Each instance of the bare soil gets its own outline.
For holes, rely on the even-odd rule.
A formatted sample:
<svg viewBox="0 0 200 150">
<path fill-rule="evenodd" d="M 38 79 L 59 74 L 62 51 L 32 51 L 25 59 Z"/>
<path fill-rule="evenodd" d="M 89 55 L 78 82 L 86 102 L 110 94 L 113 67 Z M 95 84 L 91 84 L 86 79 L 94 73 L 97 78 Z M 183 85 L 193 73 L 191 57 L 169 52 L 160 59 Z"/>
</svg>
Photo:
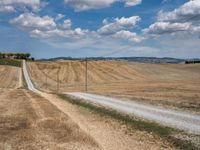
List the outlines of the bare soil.
<svg viewBox="0 0 200 150">
<path fill-rule="evenodd" d="M 152 104 L 175 109 L 181 109 L 195 113 L 200 114 L 200 64 L 194 64 L 187 65 L 183 64 L 154 64 L 132 63 L 117 61 L 88 61 L 88 92 L 126 99 Z M 58 88 L 58 80 L 59 82 L 59 92 L 76 92 L 85 91 L 85 62 L 77 61 L 65 61 L 61 62 L 35 62 L 29 63 L 29 69 L 33 80 L 37 88 L 47 91 L 57 92 Z"/>
</svg>

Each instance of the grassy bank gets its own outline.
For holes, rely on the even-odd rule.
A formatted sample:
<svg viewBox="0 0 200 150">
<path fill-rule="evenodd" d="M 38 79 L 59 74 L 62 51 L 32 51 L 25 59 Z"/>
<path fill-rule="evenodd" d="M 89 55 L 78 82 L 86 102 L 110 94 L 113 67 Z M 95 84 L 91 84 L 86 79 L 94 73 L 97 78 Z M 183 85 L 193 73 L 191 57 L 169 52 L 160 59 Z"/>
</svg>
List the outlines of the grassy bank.
<svg viewBox="0 0 200 150">
<path fill-rule="evenodd" d="M 6 65 L 18 67 L 21 67 L 21 61 L 19 60 L 12 60 L 4 59 L 0 59 L 0 65 Z"/>
<path fill-rule="evenodd" d="M 175 137 L 176 134 L 180 134 L 183 132 L 171 128 L 162 126 L 156 123 L 152 122 L 145 121 L 137 118 L 132 117 L 128 115 L 125 115 L 113 110 L 107 109 L 103 107 L 96 105 L 91 104 L 75 98 L 69 97 L 65 95 L 59 95 L 62 99 L 66 100 L 72 104 L 79 106 L 99 115 L 113 118 L 122 123 L 126 125 L 130 131 L 138 130 L 145 131 L 149 133 L 154 134 L 159 136 L 165 140 L 173 144 L 177 149 L 188 150 L 199 150 L 200 148 L 195 145 L 189 141 L 188 141 L 181 139 Z"/>
</svg>

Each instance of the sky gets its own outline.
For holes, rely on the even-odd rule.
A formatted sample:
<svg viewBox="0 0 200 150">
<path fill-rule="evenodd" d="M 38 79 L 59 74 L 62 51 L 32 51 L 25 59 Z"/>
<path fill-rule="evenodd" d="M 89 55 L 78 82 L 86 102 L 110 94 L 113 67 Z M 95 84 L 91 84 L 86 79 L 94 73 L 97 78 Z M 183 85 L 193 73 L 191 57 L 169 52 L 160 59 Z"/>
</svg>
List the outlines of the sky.
<svg viewBox="0 0 200 150">
<path fill-rule="evenodd" d="M 200 0 L 0 0 L 0 52 L 30 52 L 34 58 L 68 57 L 156 57 L 192 58 L 200 58 Z"/>
</svg>

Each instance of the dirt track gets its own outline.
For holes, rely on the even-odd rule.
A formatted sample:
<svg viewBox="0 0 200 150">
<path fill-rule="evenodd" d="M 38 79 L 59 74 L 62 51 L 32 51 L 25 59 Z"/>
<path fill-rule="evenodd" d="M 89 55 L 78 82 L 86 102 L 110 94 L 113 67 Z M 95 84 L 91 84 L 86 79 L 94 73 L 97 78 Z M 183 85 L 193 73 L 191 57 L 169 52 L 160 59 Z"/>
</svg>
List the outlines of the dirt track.
<svg viewBox="0 0 200 150">
<path fill-rule="evenodd" d="M 181 109 L 190 111 L 196 113 L 200 113 L 200 64 L 193 65 L 175 64 L 153 64 L 131 63 L 115 61 L 88 61 L 88 88 L 89 92 L 99 94 L 142 102 L 149 103 L 155 105 L 160 105 L 168 108 Z M 85 83 L 85 62 L 69 61 L 62 62 L 41 62 L 29 63 L 29 66 L 32 78 L 37 88 L 48 91 L 57 91 L 57 72 L 59 75 L 59 88 L 60 92 L 83 92 L 85 89 L 84 85 Z"/>
</svg>

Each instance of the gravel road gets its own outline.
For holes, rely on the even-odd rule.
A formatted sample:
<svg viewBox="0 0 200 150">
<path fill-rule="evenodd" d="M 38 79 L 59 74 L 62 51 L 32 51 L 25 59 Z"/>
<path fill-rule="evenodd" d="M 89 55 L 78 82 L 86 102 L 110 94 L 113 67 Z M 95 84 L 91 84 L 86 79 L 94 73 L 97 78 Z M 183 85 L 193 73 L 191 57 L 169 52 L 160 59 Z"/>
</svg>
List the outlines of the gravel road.
<svg viewBox="0 0 200 150">
<path fill-rule="evenodd" d="M 88 102 L 93 103 L 99 104 L 106 107 L 114 109 L 120 112 L 139 117 L 152 121 L 154 121 L 163 125 L 183 130 L 187 132 L 195 134 L 200 135 L 200 116 L 198 115 L 194 115 L 189 113 L 178 111 L 167 109 L 157 107 L 149 105 L 146 105 L 130 101 L 126 101 L 118 99 L 105 97 L 106 96 L 101 96 L 93 94 L 74 92 L 76 93 L 66 93 L 66 94 L 74 97 L 79 98 Z"/>
</svg>

